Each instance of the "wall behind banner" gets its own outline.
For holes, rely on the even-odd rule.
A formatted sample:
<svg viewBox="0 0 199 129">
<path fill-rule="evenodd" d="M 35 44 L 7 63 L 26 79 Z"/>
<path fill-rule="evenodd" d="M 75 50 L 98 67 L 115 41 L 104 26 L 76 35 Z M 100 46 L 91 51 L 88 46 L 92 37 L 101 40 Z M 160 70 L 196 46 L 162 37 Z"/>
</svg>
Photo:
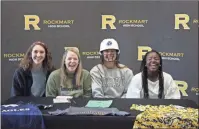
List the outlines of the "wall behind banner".
<svg viewBox="0 0 199 129">
<path fill-rule="evenodd" d="M 182 93 L 183 99 L 192 99 L 198 103 L 198 29 L 198 2 L 10 2 L 2 1 L 2 8 L 2 65 L 1 77 L 2 83 L 2 100 L 5 100 L 9 98 L 13 74 L 25 52 L 32 42 L 40 40 L 46 43 L 52 53 L 54 65 L 58 68 L 60 65 L 62 55 L 66 46 L 75 46 L 80 48 L 84 68 L 89 70 L 95 65 L 100 62 L 98 53 L 100 42 L 105 38 L 114 38 L 119 42 L 121 51 L 120 62 L 126 65 L 133 70 L 135 74 L 139 72 L 140 63 L 145 52 L 154 49 L 160 52 L 163 57 L 163 70 L 171 74 L 178 85 Z M 178 29 L 178 23 L 181 23 Z"/>
</svg>

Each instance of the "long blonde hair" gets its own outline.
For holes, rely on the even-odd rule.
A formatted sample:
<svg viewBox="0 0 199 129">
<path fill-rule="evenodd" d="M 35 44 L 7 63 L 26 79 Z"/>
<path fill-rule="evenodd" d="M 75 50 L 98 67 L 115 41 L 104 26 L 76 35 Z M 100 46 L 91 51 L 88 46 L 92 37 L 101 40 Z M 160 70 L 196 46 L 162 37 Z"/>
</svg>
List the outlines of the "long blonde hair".
<svg viewBox="0 0 199 129">
<path fill-rule="evenodd" d="M 83 67 L 82 69 L 82 64 L 78 48 L 72 47 L 68 47 L 70 48 L 66 48 L 65 53 L 64 52 L 63 57 L 61 62 L 61 66 L 60 71 L 61 69 L 60 76 L 60 82 L 62 83 L 60 83 L 63 88 L 64 84 L 64 83 L 67 79 L 67 69 L 65 64 L 65 60 L 67 56 L 68 52 L 69 51 L 73 52 L 78 56 L 79 62 L 79 63 L 76 69 L 75 74 L 75 79 L 74 77 L 75 81 L 75 85 L 79 87 L 80 86 L 80 82 L 82 71 Z"/>
</svg>

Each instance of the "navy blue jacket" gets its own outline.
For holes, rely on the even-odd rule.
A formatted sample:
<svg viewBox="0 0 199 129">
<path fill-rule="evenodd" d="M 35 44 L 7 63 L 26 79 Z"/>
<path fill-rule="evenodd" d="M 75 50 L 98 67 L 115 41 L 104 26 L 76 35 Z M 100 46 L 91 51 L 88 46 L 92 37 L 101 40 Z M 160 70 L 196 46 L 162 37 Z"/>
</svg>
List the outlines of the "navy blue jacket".
<svg viewBox="0 0 199 129">
<path fill-rule="evenodd" d="M 25 70 L 21 67 L 19 67 L 14 73 L 12 83 L 11 95 L 12 97 L 15 96 L 31 96 L 31 87 L 33 83 L 33 80 L 31 70 Z M 52 70 L 48 71 L 47 70 L 46 83 L 47 81 L 49 76 L 52 71 L 56 69 L 53 68 Z M 45 95 L 46 94 L 42 95 L 45 96 Z"/>
</svg>

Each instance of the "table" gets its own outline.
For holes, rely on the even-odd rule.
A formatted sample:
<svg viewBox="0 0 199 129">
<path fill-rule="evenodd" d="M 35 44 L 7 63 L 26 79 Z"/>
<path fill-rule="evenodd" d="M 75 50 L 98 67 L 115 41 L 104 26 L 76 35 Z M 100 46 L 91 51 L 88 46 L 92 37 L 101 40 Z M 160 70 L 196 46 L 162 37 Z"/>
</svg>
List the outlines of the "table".
<svg viewBox="0 0 199 129">
<path fill-rule="evenodd" d="M 132 129 L 134 121 L 135 121 L 136 117 L 140 112 L 141 111 L 134 111 L 130 110 L 131 105 L 134 104 L 139 104 L 148 105 L 146 104 L 155 105 L 168 105 L 173 104 L 182 106 L 187 107 L 198 108 L 198 106 L 194 101 L 190 100 L 169 100 L 163 99 L 165 100 L 159 99 L 127 99 L 123 98 L 107 99 L 98 99 L 90 98 L 91 101 L 92 100 L 113 100 L 113 104 L 109 107 L 115 107 L 122 111 L 126 111 L 130 113 L 132 115 L 128 116 L 52 116 L 48 114 L 48 111 L 53 111 L 57 109 L 65 109 L 70 106 L 74 106 L 79 107 L 85 106 L 89 100 L 89 99 L 81 98 L 74 98 L 72 102 L 73 103 L 63 104 L 54 104 L 53 107 L 47 110 L 42 110 L 42 112 L 45 124 L 47 129 L 83 129 L 87 128 L 92 129 Z M 27 102 L 32 102 L 38 104 L 53 104 L 53 97 L 43 97 L 39 98 L 35 97 L 13 97 L 2 103 L 3 104 L 11 104 L 16 103 L 20 101 Z"/>
</svg>

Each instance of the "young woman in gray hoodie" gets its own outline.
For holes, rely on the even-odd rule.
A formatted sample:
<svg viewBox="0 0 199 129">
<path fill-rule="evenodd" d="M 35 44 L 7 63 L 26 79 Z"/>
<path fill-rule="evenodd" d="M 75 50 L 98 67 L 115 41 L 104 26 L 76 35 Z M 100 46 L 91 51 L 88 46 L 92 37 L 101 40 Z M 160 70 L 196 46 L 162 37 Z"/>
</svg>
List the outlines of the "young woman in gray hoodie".
<svg viewBox="0 0 199 129">
<path fill-rule="evenodd" d="M 129 84 L 133 76 L 133 74 L 132 70 L 131 70 L 124 65 L 119 63 L 119 58 L 120 50 L 117 41 L 114 39 L 105 39 L 101 42 L 100 46 L 101 64 L 99 64 L 95 66 L 91 69 L 90 73 L 92 80 L 92 96 L 96 98 L 124 98 L 126 97 L 126 93 L 129 86 Z"/>
</svg>

